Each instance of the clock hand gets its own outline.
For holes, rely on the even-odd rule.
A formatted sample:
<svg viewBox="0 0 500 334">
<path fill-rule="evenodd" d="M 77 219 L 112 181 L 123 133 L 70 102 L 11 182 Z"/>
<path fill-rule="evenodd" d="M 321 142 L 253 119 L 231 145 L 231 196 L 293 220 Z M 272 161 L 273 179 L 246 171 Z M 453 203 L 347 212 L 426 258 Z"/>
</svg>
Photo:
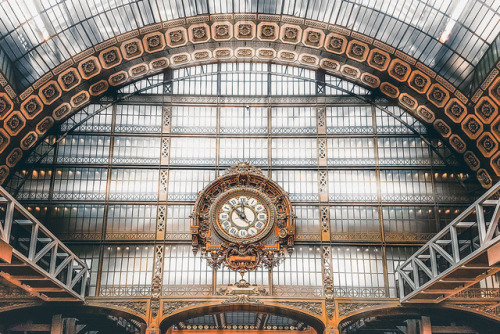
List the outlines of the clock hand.
<svg viewBox="0 0 500 334">
<path fill-rule="evenodd" d="M 247 220 L 245 215 L 244 212 L 240 212 L 237 208 L 229 203 L 229 206 L 234 209 L 238 216 L 243 220 Z"/>
</svg>

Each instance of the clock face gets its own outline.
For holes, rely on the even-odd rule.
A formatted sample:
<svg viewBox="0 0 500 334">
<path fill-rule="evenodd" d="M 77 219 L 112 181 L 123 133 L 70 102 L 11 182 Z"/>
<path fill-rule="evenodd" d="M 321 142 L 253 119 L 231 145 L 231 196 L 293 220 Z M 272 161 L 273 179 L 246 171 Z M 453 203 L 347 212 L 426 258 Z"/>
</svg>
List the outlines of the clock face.
<svg viewBox="0 0 500 334">
<path fill-rule="evenodd" d="M 247 242 L 259 240 L 268 233 L 272 224 L 274 214 L 270 207 L 262 197 L 257 194 L 241 192 L 224 196 L 218 204 L 216 212 L 216 230 L 226 239 L 237 242 Z"/>
</svg>

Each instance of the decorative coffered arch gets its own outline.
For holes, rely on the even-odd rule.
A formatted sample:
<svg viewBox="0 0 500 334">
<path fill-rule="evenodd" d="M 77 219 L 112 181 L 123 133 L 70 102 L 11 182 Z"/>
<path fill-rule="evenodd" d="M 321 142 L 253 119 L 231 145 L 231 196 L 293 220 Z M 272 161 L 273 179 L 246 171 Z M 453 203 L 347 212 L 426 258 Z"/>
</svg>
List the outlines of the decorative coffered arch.
<svg viewBox="0 0 500 334">
<path fill-rule="evenodd" d="M 214 62 L 268 62 L 292 65 L 321 70 L 379 92 L 397 103 L 428 126 L 433 128 L 462 156 L 471 170 L 475 171 L 482 186 L 488 189 L 500 176 L 500 119 L 498 110 L 500 102 L 500 80 L 496 68 L 470 99 L 429 68 L 415 59 L 377 40 L 342 27 L 300 18 L 274 15 L 236 14 L 219 14 L 210 16 L 206 15 L 168 21 L 128 32 L 97 45 L 77 55 L 55 68 L 14 99 L 6 93 L 0 93 L 0 121 L 4 122 L 0 134 L 0 182 L 4 182 L 13 169 L 56 123 L 61 122 L 107 92 L 137 80 L 160 72 L 168 68 L 178 68 Z"/>
</svg>

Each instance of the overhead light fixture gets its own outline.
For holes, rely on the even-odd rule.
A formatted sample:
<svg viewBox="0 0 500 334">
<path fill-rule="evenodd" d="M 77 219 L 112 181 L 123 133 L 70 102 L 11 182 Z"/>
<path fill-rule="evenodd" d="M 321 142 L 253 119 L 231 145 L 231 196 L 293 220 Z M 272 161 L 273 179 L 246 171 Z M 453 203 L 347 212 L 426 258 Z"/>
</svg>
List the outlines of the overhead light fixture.
<svg viewBox="0 0 500 334">
<path fill-rule="evenodd" d="M 445 43 L 449 38 L 449 36 L 457 21 L 463 12 L 467 4 L 467 0 L 459 0 L 452 12 L 444 31 L 443 31 L 439 40 L 441 43 Z"/>
</svg>

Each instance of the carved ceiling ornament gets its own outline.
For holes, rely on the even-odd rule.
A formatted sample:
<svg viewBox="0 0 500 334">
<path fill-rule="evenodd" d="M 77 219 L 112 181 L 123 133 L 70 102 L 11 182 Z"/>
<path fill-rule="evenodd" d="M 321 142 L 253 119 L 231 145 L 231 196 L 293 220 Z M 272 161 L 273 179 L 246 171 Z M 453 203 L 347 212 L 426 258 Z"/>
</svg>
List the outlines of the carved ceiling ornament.
<svg viewBox="0 0 500 334">
<path fill-rule="evenodd" d="M 191 230 L 193 251 L 196 255 L 199 249 L 210 265 L 217 268 L 223 265 L 232 270 L 240 272 L 242 275 L 263 265 L 269 268 L 277 265 L 283 257 L 285 248 L 290 254 L 293 249 L 295 233 L 295 216 L 288 194 L 274 181 L 266 177 L 261 170 L 245 162 L 229 168 L 226 173 L 215 180 L 199 193 L 191 218 Z"/>
</svg>

